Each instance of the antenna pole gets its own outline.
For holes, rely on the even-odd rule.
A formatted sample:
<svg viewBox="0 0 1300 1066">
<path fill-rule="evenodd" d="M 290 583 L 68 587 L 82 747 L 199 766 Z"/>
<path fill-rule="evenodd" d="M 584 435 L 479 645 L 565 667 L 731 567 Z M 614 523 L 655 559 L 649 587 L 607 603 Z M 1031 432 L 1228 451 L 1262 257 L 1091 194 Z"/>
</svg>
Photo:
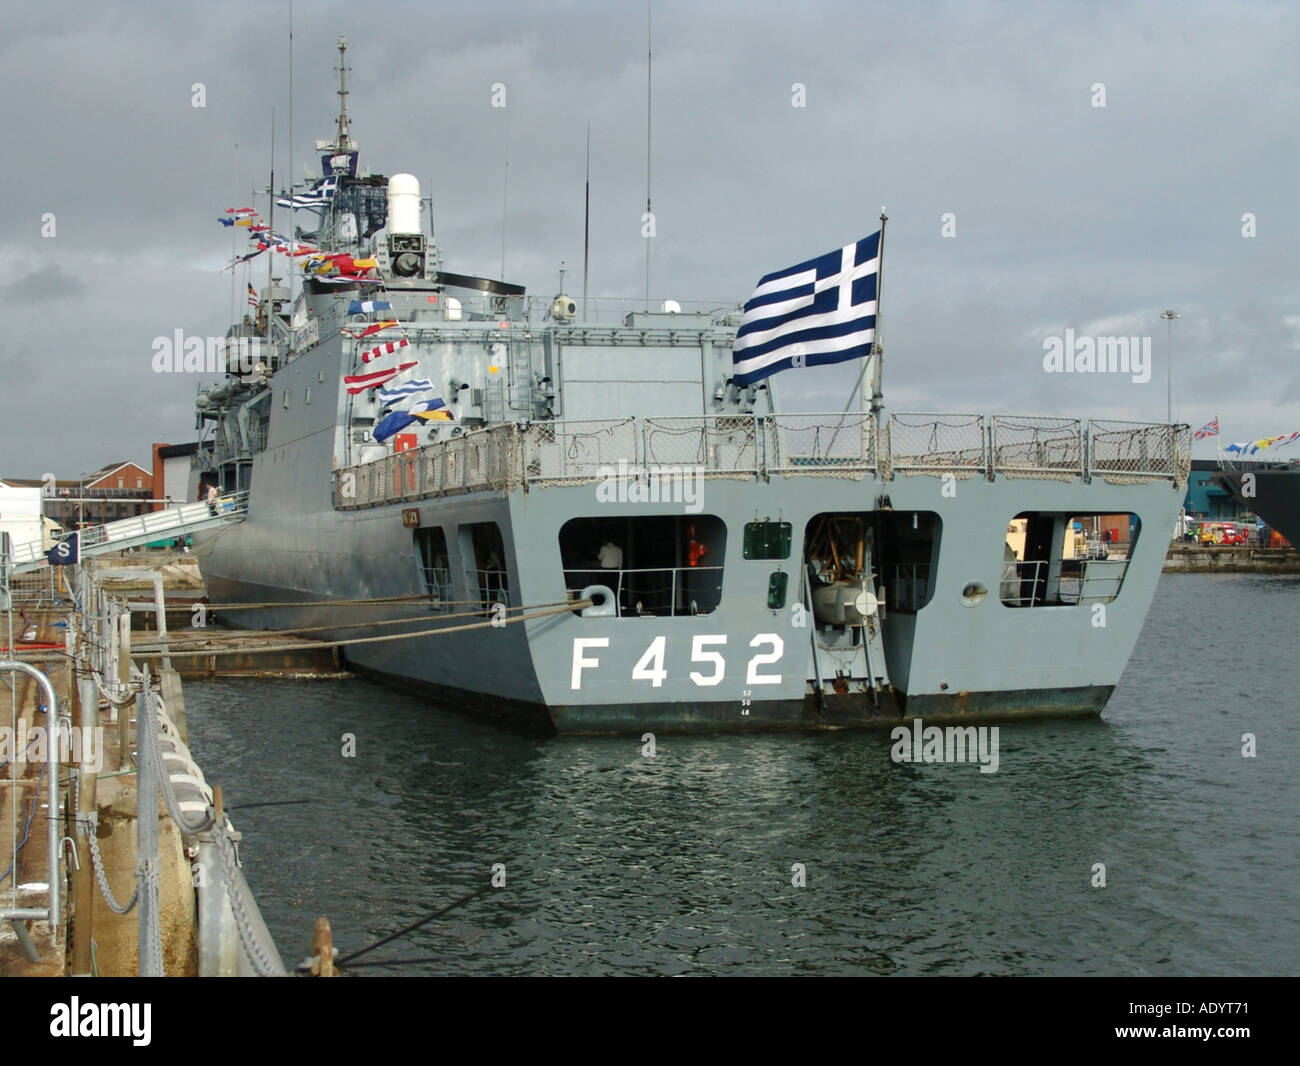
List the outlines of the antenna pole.
<svg viewBox="0 0 1300 1066">
<path fill-rule="evenodd" d="M 880 239 L 878 247 L 878 266 L 876 282 L 877 295 L 876 300 L 877 305 L 872 352 L 872 390 L 870 400 L 870 412 L 876 414 L 883 408 L 882 379 L 883 345 L 881 339 L 881 305 L 883 288 L 885 235 L 887 217 L 883 205 L 880 217 Z"/>
<path fill-rule="evenodd" d="M 268 274 L 266 305 L 263 309 L 266 319 L 267 360 L 273 359 L 271 330 L 272 312 L 274 303 L 272 285 L 273 254 L 267 254 Z M 274 174 L 275 111 L 272 107 L 271 128 L 271 159 L 270 176 L 267 190 L 269 203 L 269 228 L 274 232 L 274 209 L 275 205 Z"/>
<path fill-rule="evenodd" d="M 583 322 L 587 321 L 587 311 L 589 264 L 590 203 L 590 121 L 587 126 L 586 161 L 586 174 L 584 220 L 583 318 Z"/>
<path fill-rule="evenodd" d="M 505 141 L 505 155 L 503 185 L 503 202 L 501 228 L 501 257 L 500 280 L 505 282 L 506 260 L 506 234 L 508 203 L 509 136 L 509 109 L 504 107 L 506 128 Z"/>
<path fill-rule="evenodd" d="M 346 99 L 348 92 L 346 85 L 346 73 L 348 69 L 345 60 L 347 45 L 346 37 L 340 35 L 337 44 L 340 56 L 339 65 L 339 86 L 338 93 L 340 104 L 340 109 L 338 118 L 336 139 L 340 153 L 346 153 L 351 149 L 349 123 L 346 108 Z"/>
<path fill-rule="evenodd" d="M 289 90 L 288 107 L 289 112 L 288 125 L 288 159 L 287 168 L 289 176 L 288 193 L 291 206 L 293 201 L 293 150 L 292 141 L 294 128 L 293 117 L 293 0 L 289 0 L 288 7 L 289 18 L 288 59 Z M 294 237 L 293 209 L 290 205 L 289 213 L 289 281 L 290 333 L 292 339 L 295 277 L 292 257 Z M 268 251 L 268 260 L 274 257 L 274 228 L 272 224 L 270 231 L 272 246 Z"/>
<path fill-rule="evenodd" d="M 647 158 L 646 165 L 647 189 L 646 224 L 653 226 L 653 217 L 651 203 L 651 145 L 652 123 L 652 41 L 651 0 L 647 0 Z M 653 227 L 646 238 L 645 291 L 646 310 L 650 310 L 650 262 L 651 244 L 654 232 Z"/>
</svg>

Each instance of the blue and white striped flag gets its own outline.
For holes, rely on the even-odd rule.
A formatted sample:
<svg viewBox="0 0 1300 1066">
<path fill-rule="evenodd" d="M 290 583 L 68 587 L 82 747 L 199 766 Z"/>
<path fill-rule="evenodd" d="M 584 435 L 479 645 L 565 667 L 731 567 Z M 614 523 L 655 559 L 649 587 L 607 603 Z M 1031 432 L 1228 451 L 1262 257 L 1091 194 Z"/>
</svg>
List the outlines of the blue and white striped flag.
<svg viewBox="0 0 1300 1066">
<path fill-rule="evenodd" d="M 357 314 L 391 310 L 392 305 L 390 301 L 373 300 L 352 300 L 349 305 L 348 314 Z"/>
<path fill-rule="evenodd" d="M 401 409 L 408 403 L 425 393 L 433 390 L 434 386 L 431 380 L 426 378 L 410 380 L 396 385 L 380 388 L 377 394 L 381 410 L 392 408 Z"/>
<path fill-rule="evenodd" d="M 734 384 L 744 387 L 787 368 L 837 363 L 867 357 L 871 352 L 875 337 L 880 232 L 843 248 L 762 278 L 745 307 L 733 350 Z"/>
<path fill-rule="evenodd" d="M 328 205 L 332 199 L 337 187 L 338 179 L 337 175 L 330 175 L 315 183 L 312 188 L 300 194 L 296 194 L 290 199 L 276 199 L 277 206 L 297 208 L 320 208 Z"/>
</svg>

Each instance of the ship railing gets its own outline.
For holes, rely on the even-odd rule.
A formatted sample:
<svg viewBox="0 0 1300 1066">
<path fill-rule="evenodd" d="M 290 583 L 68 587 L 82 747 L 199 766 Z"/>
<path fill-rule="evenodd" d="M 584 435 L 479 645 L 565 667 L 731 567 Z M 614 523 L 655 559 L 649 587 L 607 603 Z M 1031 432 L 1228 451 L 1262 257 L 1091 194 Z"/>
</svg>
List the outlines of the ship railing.
<svg viewBox="0 0 1300 1066">
<path fill-rule="evenodd" d="M 564 571 L 567 591 L 574 599 L 589 585 L 603 585 L 614 591 L 618 614 L 622 617 L 680 616 L 712 613 L 720 603 L 723 566 L 695 566 L 648 568 L 595 568 L 571 568 Z"/>
<path fill-rule="evenodd" d="M 439 613 L 448 613 L 455 609 L 452 604 L 454 597 L 450 568 L 444 567 L 436 567 L 422 566 L 421 570 L 424 577 L 426 590 L 430 598 L 430 609 Z"/>
<path fill-rule="evenodd" d="M 1191 432 L 1189 426 L 1102 420 L 1090 420 L 1088 431 L 1088 455 L 1090 472 L 1107 480 L 1121 483 L 1160 479 L 1169 479 L 1179 483 L 1185 482 L 1190 471 L 1191 453 Z"/>
<path fill-rule="evenodd" d="M 476 594 L 484 610 L 489 610 L 497 603 L 510 605 L 510 592 L 507 571 L 499 568 L 469 570 L 471 582 L 471 592 Z"/>
<path fill-rule="evenodd" d="M 860 478 L 877 470 L 878 446 L 875 417 L 866 412 L 846 412 L 836 415 L 814 414 L 780 414 L 763 418 L 762 472 L 784 476 L 835 476 Z"/>
<path fill-rule="evenodd" d="M 571 297 L 577 306 L 577 314 L 568 324 L 580 328 L 584 325 L 624 325 L 629 315 L 648 313 L 666 316 L 665 303 L 673 303 L 678 314 L 706 314 L 720 320 L 732 315 L 740 316 L 741 306 L 721 300 L 669 301 L 661 299 L 647 301 L 643 299 L 607 297 L 589 297 L 585 302 L 581 296 Z M 528 297 L 528 320 L 535 323 L 545 320 L 551 311 L 554 299 L 547 297 Z"/>
<path fill-rule="evenodd" d="M 1046 560 L 1009 560 L 1003 563 L 999 587 L 1000 600 L 1007 606 L 1028 607 L 1046 604 L 1046 584 L 1050 570 L 1050 563 Z"/>
<path fill-rule="evenodd" d="M 1188 426 L 1031 416 L 893 412 L 884 420 L 863 411 L 839 414 L 723 415 L 567 420 L 502 424 L 460 432 L 460 427 L 440 427 L 445 437 L 430 444 L 335 472 L 335 505 L 342 508 L 375 506 L 462 493 L 604 482 L 614 484 L 661 476 L 752 479 L 783 477 L 893 478 L 899 476 L 1090 479 L 1129 484 L 1161 479 L 1184 484 L 1190 469 L 1190 432 Z"/>
<path fill-rule="evenodd" d="M 1085 455 L 1083 425 L 1079 419 L 1034 416 L 995 415 L 990 420 L 991 450 L 991 466 L 995 473 L 1009 477 L 1049 478 L 1056 477 L 1067 479 L 1082 476 L 1085 469 Z"/>
<path fill-rule="evenodd" d="M 1079 604 L 1108 603 L 1118 596 L 1128 569 L 1129 559 L 1097 559 L 1076 558 L 1058 560 L 1055 589 L 1048 589 L 1053 569 L 1049 560 L 1008 560 L 1003 565 L 1000 587 L 1000 597 L 1003 603 L 1013 606 L 1071 606 Z"/>
<path fill-rule="evenodd" d="M 989 469 L 985 417 L 977 414 L 932 414 L 908 412 L 890 413 L 885 429 L 887 465 L 887 475 L 898 471 L 906 474 L 952 474 L 969 477 L 987 473 Z"/>
</svg>

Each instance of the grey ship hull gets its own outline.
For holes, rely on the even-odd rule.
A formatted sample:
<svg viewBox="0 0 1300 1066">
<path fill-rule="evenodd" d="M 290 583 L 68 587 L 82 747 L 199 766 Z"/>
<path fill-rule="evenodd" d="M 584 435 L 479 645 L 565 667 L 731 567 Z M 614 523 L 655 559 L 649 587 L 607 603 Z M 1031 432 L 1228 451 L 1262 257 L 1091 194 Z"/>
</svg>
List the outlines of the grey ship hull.
<svg viewBox="0 0 1300 1066">
<path fill-rule="evenodd" d="M 417 604 L 340 607 L 337 601 L 425 595 L 427 587 L 409 523 L 446 530 L 454 603 L 473 603 L 475 564 L 461 530 L 473 523 L 495 523 L 501 530 L 511 607 L 565 604 L 567 594 L 559 531 L 571 517 L 683 514 L 683 504 L 598 502 L 592 482 L 529 484 L 356 506 L 337 498 L 338 478 L 331 479 L 336 418 L 331 404 L 296 404 L 276 414 L 271 438 L 252 463 L 249 518 L 210 537 L 195 538 L 208 594 L 225 624 L 285 630 L 341 625 L 312 634 L 330 639 L 395 638 L 344 647 L 347 662 L 360 671 L 445 697 L 449 705 L 562 733 L 819 728 L 892 722 L 904 714 L 933 720 L 1099 714 L 1120 677 L 1150 605 L 1182 494 L 1173 478 L 1117 484 L 1102 477 L 962 476 L 946 485 L 937 473 L 863 472 L 847 476 L 721 475 L 705 481 L 700 508 L 727 524 L 722 595 L 711 614 L 596 619 L 565 610 L 497 628 L 481 610 Z M 943 531 L 929 576 L 929 600 L 914 612 L 897 609 L 888 596 L 877 645 L 798 620 L 790 608 L 768 609 L 769 578 L 776 568 L 791 573 L 790 601 L 797 601 L 805 529 L 813 516 L 830 512 L 877 514 L 884 493 L 894 515 L 936 514 Z M 1018 609 L 999 602 L 1008 520 L 1025 510 L 1139 514 L 1143 528 L 1117 597 L 1091 611 L 1086 604 Z M 779 564 L 743 558 L 741 526 L 753 517 L 778 514 L 794 529 L 789 561 Z M 338 338 L 296 358 L 276 375 L 290 391 L 342 374 Z M 638 665 L 661 637 L 660 678 L 637 677 Z M 402 639 L 403 632 L 468 626 L 475 628 Z M 992 592 L 978 603 L 965 603 L 972 583 Z M 240 611 L 238 603 L 290 603 L 294 606 Z M 718 667 L 697 639 L 724 659 Z"/>
</svg>

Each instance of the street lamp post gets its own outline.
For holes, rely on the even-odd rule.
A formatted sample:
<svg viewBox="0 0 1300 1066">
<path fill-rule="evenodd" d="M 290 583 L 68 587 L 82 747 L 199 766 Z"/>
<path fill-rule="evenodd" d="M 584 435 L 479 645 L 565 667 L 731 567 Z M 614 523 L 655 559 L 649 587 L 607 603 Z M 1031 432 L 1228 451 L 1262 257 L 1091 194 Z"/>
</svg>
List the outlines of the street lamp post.
<svg viewBox="0 0 1300 1066">
<path fill-rule="evenodd" d="M 1160 315 L 1168 322 L 1167 342 L 1167 424 L 1172 424 L 1172 361 L 1173 357 L 1172 342 L 1172 328 L 1173 320 L 1182 317 L 1171 309 L 1167 309 Z"/>
</svg>

